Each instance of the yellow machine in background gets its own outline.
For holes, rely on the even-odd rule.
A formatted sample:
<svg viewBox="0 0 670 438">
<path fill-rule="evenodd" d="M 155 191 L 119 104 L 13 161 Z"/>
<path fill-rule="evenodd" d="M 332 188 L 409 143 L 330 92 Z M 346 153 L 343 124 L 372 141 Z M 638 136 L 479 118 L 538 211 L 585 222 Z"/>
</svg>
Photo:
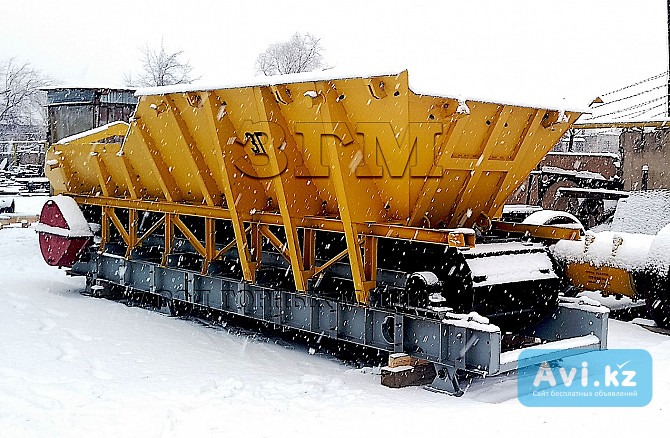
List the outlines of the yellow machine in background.
<svg viewBox="0 0 670 438">
<path fill-rule="evenodd" d="M 552 251 L 565 268 L 566 274 L 573 286 L 580 290 L 598 291 L 606 295 L 615 295 L 626 296 L 635 300 L 642 299 L 646 300 L 647 309 L 658 325 L 666 328 L 670 326 L 670 224 L 656 235 L 638 234 L 618 232 L 588 232 L 583 239 L 576 241 L 558 241 Z"/>
</svg>

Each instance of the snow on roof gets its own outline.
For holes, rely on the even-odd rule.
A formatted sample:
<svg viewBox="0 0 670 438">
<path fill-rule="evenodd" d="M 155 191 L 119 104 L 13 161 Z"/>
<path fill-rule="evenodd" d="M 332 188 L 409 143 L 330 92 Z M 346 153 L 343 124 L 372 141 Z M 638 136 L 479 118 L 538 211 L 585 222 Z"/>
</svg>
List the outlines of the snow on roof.
<svg viewBox="0 0 670 438">
<path fill-rule="evenodd" d="M 629 196 L 629 192 L 625 191 L 604 189 L 598 188 L 588 188 L 566 187 L 560 187 L 556 190 L 559 192 L 572 193 L 596 194 L 607 195 L 612 195 L 618 198 L 623 198 Z"/>
<path fill-rule="evenodd" d="M 599 157 L 605 157 L 617 159 L 619 158 L 619 155 L 615 153 L 603 152 L 569 152 L 551 151 L 546 155 L 559 156 L 576 156 Z M 584 138 L 580 140 L 585 140 Z"/>
<path fill-rule="evenodd" d="M 408 69 L 394 67 L 370 72 L 332 69 L 326 70 L 293 74 L 269 76 L 257 76 L 241 82 L 225 82 L 216 84 L 204 83 L 183 84 L 159 87 L 139 88 L 135 91 L 135 96 L 160 95 L 188 92 L 227 89 L 309 82 L 376 77 L 381 76 L 397 76 Z M 475 93 L 468 93 L 466 97 L 462 91 L 450 90 L 445 82 L 444 75 L 439 71 L 429 70 L 425 69 L 412 69 L 408 76 L 410 89 L 416 94 L 447 98 L 504 104 L 517 106 L 579 112 L 582 113 L 590 111 L 585 107 L 580 108 L 573 104 L 566 108 L 565 102 L 543 102 L 539 99 L 533 98 L 527 101 L 500 95 L 479 96 Z"/>
<path fill-rule="evenodd" d="M 507 204 L 503 206 L 503 214 L 528 214 L 542 210 L 541 206 L 521 204 Z"/>
<path fill-rule="evenodd" d="M 95 85 L 81 85 L 73 84 L 71 85 L 55 85 L 40 87 L 39 90 L 42 91 L 65 90 L 99 90 L 122 91 L 133 91 L 137 90 L 137 87 L 125 87 L 111 84 L 103 85 L 105 84 Z"/>
<path fill-rule="evenodd" d="M 550 166 L 542 166 L 541 170 L 546 173 L 550 173 L 564 175 L 568 175 L 580 178 L 584 178 L 602 180 L 607 180 L 602 174 L 588 171 L 580 171 L 563 169 L 558 167 Z"/>
<path fill-rule="evenodd" d="M 113 126 L 121 124 L 129 127 L 130 125 L 128 123 L 121 121 L 115 121 L 86 131 L 63 138 L 55 144 L 66 144 L 80 139 L 93 134 L 101 133 Z"/>
<path fill-rule="evenodd" d="M 614 231 L 618 231 L 634 233 L 656 234 L 665 226 L 670 223 L 670 190 L 651 190 L 645 191 L 629 192 L 629 196 L 618 201 L 617 207 L 613 219 L 611 229 Z"/>
</svg>

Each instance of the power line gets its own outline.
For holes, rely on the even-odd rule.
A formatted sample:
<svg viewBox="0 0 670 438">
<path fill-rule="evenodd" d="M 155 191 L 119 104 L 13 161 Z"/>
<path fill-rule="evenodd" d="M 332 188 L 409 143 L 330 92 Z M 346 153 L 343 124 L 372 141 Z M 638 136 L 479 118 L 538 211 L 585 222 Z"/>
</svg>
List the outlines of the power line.
<svg viewBox="0 0 670 438">
<path fill-rule="evenodd" d="M 600 108 L 604 106 L 609 104 L 618 102 L 639 96 L 655 90 L 668 87 L 666 86 L 668 85 L 664 83 L 664 84 L 646 90 L 635 94 L 614 100 L 607 102 L 597 106 L 596 108 Z"/>
<path fill-rule="evenodd" d="M 633 87 L 650 81 L 664 76 L 668 74 L 668 71 L 663 72 L 648 78 L 629 85 L 621 88 L 601 95 L 601 97 L 616 93 Z"/>
<path fill-rule="evenodd" d="M 664 102 L 655 106 L 628 114 L 621 115 L 619 116 L 613 117 L 613 119 L 620 119 L 626 117 L 633 118 L 641 115 L 658 108 L 666 106 Z"/>
<path fill-rule="evenodd" d="M 649 117 L 651 119 L 653 119 L 660 116 L 666 116 L 667 118 L 668 114 L 667 111 L 664 110 L 664 111 L 655 114 Z M 663 104 L 662 106 L 664 106 Z"/>
<path fill-rule="evenodd" d="M 665 105 L 666 104 L 662 103 L 661 104 L 653 106 L 654 107 L 644 108 L 630 112 L 624 113 L 618 116 L 612 117 L 612 119 L 633 118 L 640 116 L 644 114 L 657 108 L 659 108 Z"/>
<path fill-rule="evenodd" d="M 665 101 L 661 103 L 652 107 L 644 108 L 645 107 L 640 107 L 640 109 L 635 110 L 631 112 L 627 112 L 618 116 L 614 117 L 615 118 L 630 117 L 634 115 L 641 114 L 660 107 L 665 105 Z"/>
<path fill-rule="evenodd" d="M 665 95 L 664 95 L 657 98 L 649 100 L 645 102 L 628 107 L 619 110 L 604 114 L 592 117 L 595 118 L 599 118 L 611 115 L 618 114 L 632 110 L 638 108 L 640 108 L 646 105 L 660 100 L 664 100 L 669 96 Z"/>
</svg>

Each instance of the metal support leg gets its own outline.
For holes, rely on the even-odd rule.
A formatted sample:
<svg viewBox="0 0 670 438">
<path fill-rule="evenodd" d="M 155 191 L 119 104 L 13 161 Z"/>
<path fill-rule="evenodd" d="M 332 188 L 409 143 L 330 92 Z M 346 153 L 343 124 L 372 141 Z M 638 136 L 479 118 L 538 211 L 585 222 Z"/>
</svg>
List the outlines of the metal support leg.
<svg viewBox="0 0 670 438">
<path fill-rule="evenodd" d="M 127 231 L 128 237 L 127 248 L 125 256 L 127 260 L 132 260 L 132 253 L 133 249 L 137 246 L 138 238 L 137 234 L 138 228 L 137 210 L 129 209 L 128 212 L 129 215 L 128 232 Z"/>
<path fill-rule="evenodd" d="M 399 314 L 394 314 L 394 352 L 399 353 L 404 353 L 404 339 L 405 335 L 404 328 L 404 319 L 403 315 Z"/>
<path fill-rule="evenodd" d="M 446 393 L 458 397 L 462 396 L 464 392 L 460 387 L 456 374 L 456 369 L 452 367 L 436 364 L 434 364 L 436 373 L 436 376 L 432 383 L 425 388 L 427 389 L 436 392 Z"/>
<path fill-rule="evenodd" d="M 149 264 L 149 292 L 152 293 L 156 293 L 156 266 L 153 264 Z"/>
<path fill-rule="evenodd" d="M 174 226 L 173 219 L 174 215 L 166 213 L 164 217 L 164 224 L 165 228 L 164 239 L 164 250 L 162 259 L 161 263 L 161 267 L 167 266 L 168 258 L 173 246 L 174 240 Z"/>
</svg>

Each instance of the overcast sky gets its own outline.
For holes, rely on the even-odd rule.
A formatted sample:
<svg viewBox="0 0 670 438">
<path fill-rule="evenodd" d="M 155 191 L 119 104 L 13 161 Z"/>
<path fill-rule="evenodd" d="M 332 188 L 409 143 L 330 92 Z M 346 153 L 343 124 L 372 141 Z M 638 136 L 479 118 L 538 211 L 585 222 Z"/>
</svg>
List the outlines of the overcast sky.
<svg viewBox="0 0 670 438">
<path fill-rule="evenodd" d="M 198 75 L 208 83 L 238 82 L 254 75 L 254 60 L 270 43 L 289 38 L 295 32 L 309 32 L 321 38 L 326 62 L 339 69 L 380 72 L 389 64 L 406 66 L 410 71 L 429 70 L 444 79 L 445 89 L 466 97 L 473 95 L 511 101 L 558 101 L 585 106 L 597 95 L 667 70 L 668 63 L 666 2 L 662 0 L 512 0 L 500 1 L 486 0 L 417 2 L 317 1 L 170 1 L 105 1 L 3 0 L 0 17 L 0 58 L 16 57 L 30 62 L 64 85 L 123 86 L 123 73 L 137 69 L 141 46 L 159 44 L 162 37 L 168 49 L 183 50 Z"/>
</svg>

